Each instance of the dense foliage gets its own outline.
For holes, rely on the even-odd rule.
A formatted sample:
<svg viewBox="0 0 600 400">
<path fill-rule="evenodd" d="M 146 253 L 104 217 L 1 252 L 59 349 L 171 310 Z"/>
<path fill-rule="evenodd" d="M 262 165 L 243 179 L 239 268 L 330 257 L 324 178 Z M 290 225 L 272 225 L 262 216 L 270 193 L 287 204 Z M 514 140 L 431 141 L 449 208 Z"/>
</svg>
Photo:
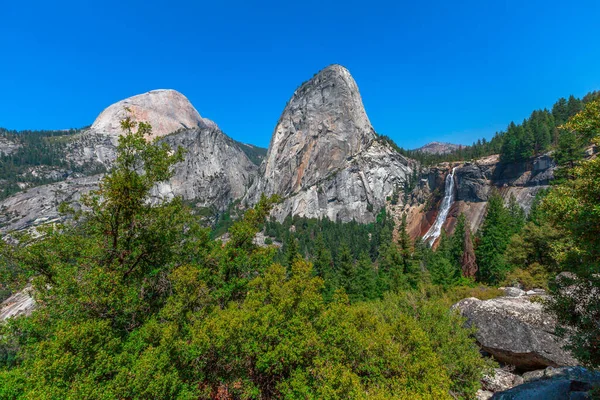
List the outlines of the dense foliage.
<svg viewBox="0 0 600 400">
<path fill-rule="evenodd" d="M 307 399 L 370 398 L 473 398 L 488 363 L 482 359 L 461 318 L 448 309 L 448 303 L 436 289 L 403 291 L 393 290 L 417 285 L 404 278 L 414 256 L 408 236 L 401 234 L 398 245 L 391 240 L 390 224 L 384 212 L 372 227 L 352 227 L 337 247 L 328 248 L 329 232 L 307 227 L 303 232 L 318 235 L 313 247 L 293 237 L 281 256 L 274 246 L 260 247 L 253 242 L 276 198 L 264 198 L 229 227 L 227 243 L 212 240 L 209 230 L 202 228 L 193 212 L 178 198 L 153 206 L 146 201 L 151 186 L 172 176 L 172 165 L 183 157 L 181 150 L 172 151 L 167 145 L 144 140 L 151 126 L 125 119 L 114 167 L 105 177 L 98 190 L 83 198 L 85 210 L 74 213 L 77 223 L 44 227 L 37 238 L 22 233 L 18 245 L 1 244 L 2 282 L 22 283 L 31 280 L 36 292 L 37 308 L 30 317 L 18 318 L 0 327 L 0 398 L 56 399 L 71 398 L 179 398 L 183 399 L 276 398 Z M 377 300 L 363 301 L 353 289 L 367 287 L 375 268 L 387 281 Z M 350 246 L 350 240 L 365 240 L 364 233 L 389 237 L 368 242 L 365 254 Z M 328 221 L 330 231 L 343 235 L 343 229 Z M 335 279 L 324 273 L 335 264 Z M 299 254 L 306 250 L 314 265 Z"/>
<path fill-rule="evenodd" d="M 260 165 L 265 158 L 267 154 L 268 149 L 236 141 L 234 141 L 242 150 L 255 165 Z"/>
<path fill-rule="evenodd" d="M 570 338 L 570 347 L 581 361 L 593 367 L 600 366 L 600 299 L 600 236 L 600 159 L 595 155 L 587 159 L 576 163 L 567 176 L 571 177 L 551 190 L 543 201 L 541 207 L 548 220 L 555 228 L 560 239 L 551 243 L 554 258 L 561 270 L 570 272 L 562 275 L 555 283 L 554 290 L 555 295 L 549 305 L 550 309 L 556 313 L 560 322 L 571 329 L 562 329 L 560 333 Z M 564 128 L 577 136 L 579 140 L 586 142 L 591 141 L 596 147 L 600 145 L 600 99 L 587 104 L 584 109 L 565 124 Z"/>
</svg>

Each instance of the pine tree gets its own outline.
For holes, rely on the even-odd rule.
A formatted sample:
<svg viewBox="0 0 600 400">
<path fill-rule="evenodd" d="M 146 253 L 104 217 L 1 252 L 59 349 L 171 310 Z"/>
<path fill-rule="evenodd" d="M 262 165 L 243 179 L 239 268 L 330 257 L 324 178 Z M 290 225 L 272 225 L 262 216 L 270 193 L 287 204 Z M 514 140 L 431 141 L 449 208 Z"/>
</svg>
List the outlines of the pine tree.
<svg viewBox="0 0 600 400">
<path fill-rule="evenodd" d="M 297 241 L 293 234 L 290 234 L 285 244 L 286 249 L 285 250 L 285 264 L 288 269 L 288 273 L 291 271 L 289 269 L 297 259 L 301 257 L 299 250 L 298 242 Z"/>
<path fill-rule="evenodd" d="M 356 278 L 350 292 L 350 298 L 353 300 L 364 300 L 375 299 L 378 295 L 377 291 L 376 274 L 371 261 L 367 253 L 366 252 L 362 252 L 357 262 L 356 271 Z"/>
<path fill-rule="evenodd" d="M 401 224 L 399 228 L 399 232 L 398 243 L 399 247 L 400 255 L 402 259 L 403 272 L 408 273 L 410 269 L 411 249 L 412 245 L 410 237 L 407 231 L 407 221 L 406 214 L 404 213 L 401 220 Z"/>
<path fill-rule="evenodd" d="M 503 254 L 508 244 L 513 229 L 510 225 L 510 216 L 508 212 L 504 207 L 502 198 L 499 193 L 495 192 L 491 196 L 488 201 L 487 212 L 481 229 L 478 236 L 478 244 L 475 253 L 478 261 L 479 267 L 478 279 L 486 283 L 497 284 L 504 278 L 508 268 L 503 258 Z"/>
<path fill-rule="evenodd" d="M 336 269 L 338 280 L 340 284 L 340 287 L 344 288 L 347 294 L 352 294 L 355 290 L 355 281 L 356 275 L 354 261 L 350 249 L 346 243 L 347 242 L 342 242 L 340 248 L 338 257 L 336 265 Z"/>
<path fill-rule="evenodd" d="M 455 265 L 460 265 L 463 252 L 465 238 L 466 222 L 466 218 L 462 212 L 457 219 L 457 223 L 450 241 L 450 258 L 451 262 Z"/>
<path fill-rule="evenodd" d="M 554 118 L 557 125 L 562 125 L 567 121 L 568 117 L 568 106 L 566 98 L 560 98 L 554 105 L 552 109 L 552 114 Z"/>
<path fill-rule="evenodd" d="M 314 273 L 324 279 L 323 296 L 326 301 L 330 301 L 333 297 L 335 290 L 340 286 L 334 268 L 334 264 L 331 252 L 326 246 L 322 233 L 319 233 L 315 241 L 315 250 L 313 258 Z"/>
<path fill-rule="evenodd" d="M 525 213 L 522 207 L 518 203 L 514 194 L 511 194 L 509 200 L 508 206 L 507 207 L 508 215 L 510 219 L 508 226 L 510 227 L 509 236 L 520 231 L 524 225 L 526 220 Z"/>
</svg>

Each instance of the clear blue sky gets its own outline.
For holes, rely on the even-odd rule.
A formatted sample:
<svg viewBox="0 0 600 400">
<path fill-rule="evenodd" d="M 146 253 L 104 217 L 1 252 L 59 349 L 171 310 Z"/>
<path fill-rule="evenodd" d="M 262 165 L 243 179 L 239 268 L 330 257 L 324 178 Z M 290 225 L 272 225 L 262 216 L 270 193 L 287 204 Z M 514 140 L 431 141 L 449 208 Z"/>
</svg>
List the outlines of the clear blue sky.
<svg viewBox="0 0 600 400">
<path fill-rule="evenodd" d="M 297 86 L 330 63 L 346 65 L 358 83 L 369 118 L 377 131 L 391 136 L 399 145 L 412 148 L 434 140 L 467 143 L 505 127 L 512 120 L 523 120 L 534 108 L 549 107 L 559 96 L 580 95 L 600 87 L 600 2 L 596 0 L 564 1 L 385 1 L 222 1 L 54 1 L 0 0 L 0 126 L 12 129 L 59 129 L 89 125 L 106 106 L 126 97 L 159 88 L 174 88 L 187 96 L 202 115 L 217 122 L 226 133 L 238 140 L 267 146 L 281 111 Z"/>
</svg>

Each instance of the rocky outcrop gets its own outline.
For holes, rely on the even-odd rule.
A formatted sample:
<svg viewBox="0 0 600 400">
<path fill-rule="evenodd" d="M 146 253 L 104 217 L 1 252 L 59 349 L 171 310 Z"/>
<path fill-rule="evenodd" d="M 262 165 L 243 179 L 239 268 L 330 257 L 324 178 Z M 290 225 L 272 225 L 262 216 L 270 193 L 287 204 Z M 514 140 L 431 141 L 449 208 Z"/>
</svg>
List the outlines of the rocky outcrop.
<svg viewBox="0 0 600 400">
<path fill-rule="evenodd" d="M 493 393 L 507 390 L 525 382 L 522 377 L 518 375 L 505 370 L 499 368 L 495 368 L 492 374 L 484 376 L 481 382 L 482 384 L 482 390 L 484 390 Z"/>
<path fill-rule="evenodd" d="M 460 145 L 450 143 L 438 142 L 430 142 L 425 145 L 414 150 L 414 151 L 423 153 L 432 154 L 444 154 L 449 153 L 458 149 L 459 149 Z"/>
<path fill-rule="evenodd" d="M 162 198 L 171 198 L 175 196 L 180 196 L 184 199 L 193 201 L 198 207 L 214 207 L 221 210 L 226 208 L 232 201 L 243 197 L 257 175 L 258 168 L 235 142 L 224 134 L 215 126 L 208 126 L 183 131 L 167 136 L 164 140 L 173 148 L 182 147 L 187 151 L 184 161 L 176 165 L 174 176 L 169 181 L 159 184 L 152 193 Z"/>
<path fill-rule="evenodd" d="M 274 210 L 274 215 L 280 220 L 289 214 L 318 218 L 326 216 L 335 220 L 368 222 L 373 221 L 376 213 L 385 203 L 386 197 L 391 195 L 394 190 L 402 187 L 411 171 L 411 163 L 383 141 L 378 140 L 364 109 L 357 85 L 347 69 L 338 65 L 332 65 L 321 71 L 297 89 L 285 108 L 275 129 L 260 179 L 250 190 L 249 200 L 252 204 L 257 201 L 261 193 L 281 195 L 285 201 Z"/>
<path fill-rule="evenodd" d="M 513 365 L 522 370 L 533 370 L 551 366 L 555 367 L 577 365 L 577 361 L 563 347 L 565 343 L 553 334 L 557 323 L 552 317 L 544 312 L 540 303 L 533 301 L 531 297 L 521 295 L 517 297 L 502 297 L 484 301 L 474 298 L 463 299 L 452 307 L 457 310 L 467 319 L 467 324 L 477 329 L 475 336 L 480 347 L 502 363 Z"/>
<path fill-rule="evenodd" d="M 0 304 L 0 322 L 5 320 L 23 315 L 29 315 L 35 307 L 35 301 L 32 296 L 32 287 L 28 285 L 22 290 L 14 294 Z"/>
<path fill-rule="evenodd" d="M 15 152 L 20 146 L 20 144 L 8 138 L 1 135 L 0 136 L 0 156 L 3 155 L 9 155 Z"/>
<path fill-rule="evenodd" d="M 31 188 L 0 201 L 0 233 L 6 233 L 13 230 L 19 230 L 60 220 L 61 216 L 57 207 L 64 202 L 72 204 L 77 209 L 81 195 L 97 188 L 102 175 L 93 176 L 71 179 L 51 184 Z"/>
</svg>

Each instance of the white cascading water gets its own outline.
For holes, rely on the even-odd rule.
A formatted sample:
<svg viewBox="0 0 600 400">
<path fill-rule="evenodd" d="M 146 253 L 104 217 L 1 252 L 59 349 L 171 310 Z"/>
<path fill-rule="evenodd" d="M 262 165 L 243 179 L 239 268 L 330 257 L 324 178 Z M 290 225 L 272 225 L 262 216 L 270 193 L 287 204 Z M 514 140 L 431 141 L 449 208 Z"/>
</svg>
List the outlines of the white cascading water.
<svg viewBox="0 0 600 400">
<path fill-rule="evenodd" d="M 451 206 L 454 201 L 454 175 L 456 167 L 454 167 L 449 175 L 447 175 L 445 182 L 445 191 L 443 200 L 441 205 L 440 210 L 434 223 L 424 236 L 421 238 L 431 246 L 441 234 L 442 226 L 446 219 Z"/>
</svg>

